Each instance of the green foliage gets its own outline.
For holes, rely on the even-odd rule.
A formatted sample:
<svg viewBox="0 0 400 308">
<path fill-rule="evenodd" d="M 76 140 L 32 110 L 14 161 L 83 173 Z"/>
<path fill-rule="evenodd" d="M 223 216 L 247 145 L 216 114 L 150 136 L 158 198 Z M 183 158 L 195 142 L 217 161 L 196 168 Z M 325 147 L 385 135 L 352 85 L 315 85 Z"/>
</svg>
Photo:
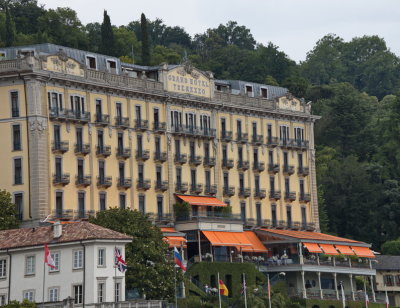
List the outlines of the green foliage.
<svg viewBox="0 0 400 308">
<path fill-rule="evenodd" d="M 10 12 L 7 5 L 5 9 L 6 14 L 5 29 L 5 46 L 7 47 L 12 46 L 15 40 L 15 27 L 14 22 L 10 13 Z"/>
<path fill-rule="evenodd" d="M 31 302 L 25 299 L 21 303 L 17 301 L 11 301 L 10 304 L 4 306 L 2 307 L 9 308 L 35 308 L 37 307 L 36 303 Z"/>
<path fill-rule="evenodd" d="M 398 239 L 390 241 L 387 241 L 381 246 L 382 254 L 387 255 L 395 255 L 399 256 L 400 254 L 400 238 L 398 238 Z"/>
<path fill-rule="evenodd" d="M 178 53 L 171 49 L 160 45 L 158 45 L 153 48 L 151 59 L 151 64 L 154 65 L 158 65 L 164 62 L 169 63 L 179 63 L 181 58 L 181 57 Z"/>
<path fill-rule="evenodd" d="M 99 212 L 95 218 L 90 218 L 89 222 L 94 223 L 113 230 L 127 234 L 133 237 L 132 243 L 126 246 L 126 259 L 128 266 L 126 277 L 126 285 L 128 289 L 132 288 L 136 288 L 148 299 L 172 299 L 174 292 L 174 266 L 171 258 L 166 257 L 168 253 L 168 247 L 162 238 L 162 234 L 159 228 L 152 225 L 148 218 L 136 210 L 112 208 L 105 211 Z M 180 271 L 177 278 L 181 279 Z"/>
<path fill-rule="evenodd" d="M 173 205 L 174 209 L 175 218 L 179 219 L 180 218 L 184 219 L 189 217 L 191 211 L 191 207 L 189 203 L 185 202 L 179 202 Z"/>
<path fill-rule="evenodd" d="M 104 10 L 103 22 L 101 25 L 101 38 L 99 52 L 103 54 L 112 56 L 116 56 L 115 43 L 114 35 L 109 15 L 108 15 L 106 10 Z"/>
<path fill-rule="evenodd" d="M 5 190 L 0 190 L 0 230 L 14 229 L 19 227 L 19 221 L 17 218 L 17 214 L 18 214 L 15 206 L 12 202 L 11 194 Z"/>
<path fill-rule="evenodd" d="M 141 34 L 142 50 L 141 57 L 142 57 L 141 61 L 143 65 L 150 65 L 151 58 L 150 51 L 149 35 L 147 27 L 147 21 L 146 17 L 142 12 L 141 17 Z"/>
</svg>

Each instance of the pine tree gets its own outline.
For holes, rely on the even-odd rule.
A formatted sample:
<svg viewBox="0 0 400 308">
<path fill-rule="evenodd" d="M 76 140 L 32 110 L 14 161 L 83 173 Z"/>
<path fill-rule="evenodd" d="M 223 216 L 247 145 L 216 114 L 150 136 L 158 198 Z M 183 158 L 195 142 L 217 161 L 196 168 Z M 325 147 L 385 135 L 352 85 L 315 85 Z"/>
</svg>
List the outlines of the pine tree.
<svg viewBox="0 0 400 308">
<path fill-rule="evenodd" d="M 150 65 L 150 54 L 149 37 L 147 27 L 147 21 L 146 17 L 143 12 L 141 15 L 141 28 L 142 48 L 142 64 L 145 65 Z"/>
<path fill-rule="evenodd" d="M 112 56 L 116 56 L 116 52 L 114 35 L 109 15 L 108 15 L 106 10 L 104 10 L 104 15 L 103 22 L 101 25 L 101 39 L 99 51 L 104 54 Z"/>
<path fill-rule="evenodd" d="M 5 7 L 6 14 L 5 33 L 5 41 L 6 47 L 9 47 L 13 45 L 15 40 L 15 26 L 8 8 L 8 6 Z"/>
</svg>

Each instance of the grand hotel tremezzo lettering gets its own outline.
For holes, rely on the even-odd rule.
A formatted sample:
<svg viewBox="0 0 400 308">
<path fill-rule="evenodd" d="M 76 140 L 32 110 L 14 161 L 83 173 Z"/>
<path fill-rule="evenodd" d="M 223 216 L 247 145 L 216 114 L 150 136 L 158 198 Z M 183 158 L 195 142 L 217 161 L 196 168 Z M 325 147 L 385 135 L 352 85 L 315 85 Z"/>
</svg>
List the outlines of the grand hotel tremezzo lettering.
<svg viewBox="0 0 400 308">
<path fill-rule="evenodd" d="M 179 76 L 169 75 L 168 78 L 169 81 L 172 82 L 173 90 L 175 91 L 179 91 L 189 93 L 197 94 L 206 95 L 206 88 L 208 91 L 209 87 L 209 83 L 207 81 L 190 78 Z"/>
</svg>

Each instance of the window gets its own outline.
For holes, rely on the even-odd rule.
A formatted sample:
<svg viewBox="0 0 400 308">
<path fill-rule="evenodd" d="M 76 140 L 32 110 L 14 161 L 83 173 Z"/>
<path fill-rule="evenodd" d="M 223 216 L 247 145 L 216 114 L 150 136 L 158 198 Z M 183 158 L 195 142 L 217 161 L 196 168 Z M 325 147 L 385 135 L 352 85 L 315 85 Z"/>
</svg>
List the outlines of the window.
<svg viewBox="0 0 400 308">
<path fill-rule="evenodd" d="M 145 196 L 143 195 L 139 195 L 139 211 L 143 214 L 145 214 L 146 210 L 145 212 Z"/>
<path fill-rule="evenodd" d="M 159 110 L 158 108 L 154 108 L 153 112 L 154 124 L 154 129 L 157 129 L 155 130 L 159 129 L 160 124 L 159 119 Z"/>
<path fill-rule="evenodd" d="M 103 282 L 99 283 L 98 282 L 97 290 L 97 294 L 98 302 L 100 303 L 104 302 L 105 298 L 105 283 Z"/>
<path fill-rule="evenodd" d="M 126 207 L 126 195 L 124 193 L 120 193 L 119 196 L 119 206 L 121 209 L 125 209 Z"/>
<path fill-rule="evenodd" d="M 190 141 L 189 149 L 190 151 L 190 161 L 194 161 L 196 157 L 195 149 L 195 145 L 194 141 Z"/>
<path fill-rule="evenodd" d="M 242 147 L 238 147 L 238 161 L 241 166 L 243 163 L 243 149 Z"/>
<path fill-rule="evenodd" d="M 141 121 L 141 107 L 140 105 L 136 105 L 135 108 L 135 112 L 137 125 L 139 125 L 140 127 Z"/>
<path fill-rule="evenodd" d="M 19 101 L 18 92 L 16 91 L 12 91 L 11 93 L 10 91 L 11 105 L 12 113 L 12 117 L 18 117 L 20 116 L 19 105 Z"/>
<path fill-rule="evenodd" d="M 250 85 L 246 85 L 245 88 L 246 94 L 251 97 L 253 97 L 253 87 Z"/>
<path fill-rule="evenodd" d="M 49 296 L 48 301 L 51 302 L 55 302 L 59 301 L 59 288 L 49 288 Z"/>
<path fill-rule="evenodd" d="M 289 178 L 285 178 L 285 194 L 288 199 L 290 192 L 290 183 Z"/>
<path fill-rule="evenodd" d="M 255 176 L 255 190 L 257 194 L 260 192 L 260 176 L 256 175 Z"/>
<path fill-rule="evenodd" d="M 268 154 L 269 164 L 272 166 L 274 163 L 273 155 L 273 151 L 269 151 Z"/>
<path fill-rule="evenodd" d="M 392 275 L 384 275 L 384 284 L 387 286 L 394 286 L 394 280 Z"/>
<path fill-rule="evenodd" d="M 257 221 L 257 225 L 260 226 L 262 225 L 262 221 L 261 208 L 261 203 L 256 203 L 256 211 Z"/>
<path fill-rule="evenodd" d="M 115 74 L 117 73 L 117 68 L 116 61 L 112 60 L 107 60 L 107 68 L 110 73 Z"/>
<path fill-rule="evenodd" d="M 175 151 L 176 159 L 179 160 L 180 160 L 180 141 L 179 139 L 175 139 Z"/>
<path fill-rule="evenodd" d="M 196 188 L 197 181 L 195 180 L 197 180 L 196 177 L 196 169 L 191 169 L 190 173 L 191 175 L 191 180 L 192 190 L 195 190 Z"/>
<path fill-rule="evenodd" d="M 223 162 L 226 166 L 227 162 L 227 158 L 228 160 L 227 155 L 227 147 L 226 145 L 222 145 L 222 154 Z"/>
<path fill-rule="evenodd" d="M 7 260 L 5 259 L 0 259 L 0 278 L 6 278 L 7 276 Z"/>
<path fill-rule="evenodd" d="M 100 99 L 96 99 L 96 120 L 97 122 L 101 122 L 103 117 L 102 116 L 102 101 Z"/>
<path fill-rule="evenodd" d="M 122 161 L 120 161 L 118 165 L 119 165 L 119 177 L 120 183 L 123 187 L 125 180 L 125 163 Z"/>
<path fill-rule="evenodd" d="M 140 164 L 138 166 L 138 178 L 139 184 L 143 186 L 144 184 L 144 165 Z"/>
<path fill-rule="evenodd" d="M 180 168 L 176 168 L 176 183 L 178 187 L 180 187 L 182 183 L 182 169 Z"/>
<path fill-rule="evenodd" d="M 85 192 L 78 192 L 78 214 L 79 218 L 85 218 Z"/>
<path fill-rule="evenodd" d="M 182 126 L 182 113 L 178 111 L 171 111 L 171 126 L 173 131 L 179 132 Z"/>
<path fill-rule="evenodd" d="M 303 199 L 304 197 L 304 193 L 305 195 L 304 188 L 304 180 L 302 179 L 300 179 L 299 182 L 300 195 Z"/>
<path fill-rule="evenodd" d="M 78 183 L 83 183 L 84 177 L 84 160 L 80 158 L 78 158 L 77 161 L 77 171 Z"/>
<path fill-rule="evenodd" d="M 280 140 L 284 141 L 286 142 L 289 138 L 289 127 L 287 126 L 280 126 Z"/>
<path fill-rule="evenodd" d="M 275 227 L 277 226 L 277 215 L 276 206 L 274 203 L 271 207 L 271 212 L 272 226 Z"/>
<path fill-rule="evenodd" d="M 105 179 L 105 161 L 101 160 L 98 161 L 99 171 L 99 181 L 101 184 L 104 183 Z"/>
<path fill-rule="evenodd" d="M 272 124 L 268 124 L 267 127 L 267 133 L 268 143 L 271 143 L 272 141 Z"/>
<path fill-rule="evenodd" d="M 205 187 L 206 191 L 210 191 L 211 189 L 211 174 L 210 170 L 205 170 Z"/>
<path fill-rule="evenodd" d="M 121 283 L 117 282 L 116 284 L 115 282 L 115 302 L 119 302 L 120 300 L 120 299 Z"/>
<path fill-rule="evenodd" d="M 191 113 L 187 113 L 185 114 L 186 122 L 186 127 L 192 132 L 194 131 L 197 125 L 197 123 L 196 114 Z"/>
<path fill-rule="evenodd" d="M 48 100 L 49 108 L 52 112 L 54 114 L 58 114 L 59 112 L 59 111 L 63 110 L 62 95 L 62 94 L 54 92 L 48 92 Z"/>
<path fill-rule="evenodd" d="M 52 259 L 54 260 L 55 268 L 53 268 L 49 267 L 49 272 L 59 272 L 60 270 L 60 253 L 58 252 L 52 252 L 51 255 Z"/>
<path fill-rule="evenodd" d="M 304 128 L 295 127 L 294 130 L 294 139 L 297 141 L 303 141 L 304 139 Z"/>
<path fill-rule="evenodd" d="M 104 192 L 100 192 L 99 195 L 99 207 L 100 211 L 102 211 L 106 210 L 106 193 Z"/>
<path fill-rule="evenodd" d="M 73 251 L 73 269 L 79 269 L 83 268 L 83 250 L 77 250 Z"/>
<path fill-rule="evenodd" d="M 156 183 L 157 187 L 161 187 L 162 183 L 162 167 L 160 166 L 156 166 Z"/>
<path fill-rule="evenodd" d="M 273 194 L 275 191 L 275 179 L 272 175 L 270 178 L 270 190 Z"/>
<path fill-rule="evenodd" d="M 23 184 L 22 177 L 22 158 L 15 158 L 14 161 L 14 185 L 18 185 Z"/>
<path fill-rule="evenodd" d="M 63 214 L 63 192 L 58 192 L 60 191 L 56 192 L 56 217 L 58 218 L 62 218 Z"/>
<path fill-rule="evenodd" d="M 241 138 L 242 132 L 242 125 L 241 120 L 237 120 L 237 132 L 238 138 Z"/>
<path fill-rule="evenodd" d="M 83 136 L 82 127 L 77 127 L 76 130 L 76 147 L 78 152 L 81 152 L 83 149 Z"/>
<path fill-rule="evenodd" d="M 286 209 L 287 225 L 290 229 L 292 226 L 292 214 L 291 207 L 289 206 L 287 206 Z"/>
<path fill-rule="evenodd" d="M 259 162 L 258 157 L 258 149 L 254 149 L 253 151 L 253 155 L 254 167 L 258 167 L 258 160 Z"/>
<path fill-rule="evenodd" d="M 70 98 L 71 109 L 78 118 L 80 118 L 80 117 L 85 111 L 84 97 L 75 95 L 71 95 Z"/>
<path fill-rule="evenodd" d="M 116 105 L 116 114 L 117 124 L 122 124 L 122 104 L 119 102 L 117 102 Z"/>
<path fill-rule="evenodd" d="M 55 179 L 57 183 L 60 183 L 62 179 L 62 158 L 60 157 L 56 157 L 55 160 Z"/>
<path fill-rule="evenodd" d="M 253 141 L 255 142 L 257 139 L 257 124 L 258 123 L 254 122 L 252 124 L 252 133 Z"/>
<path fill-rule="evenodd" d="M 303 155 L 302 153 L 298 153 L 298 167 L 301 171 L 303 168 Z"/>
<path fill-rule="evenodd" d="M 26 256 L 25 261 L 25 275 L 34 275 L 35 273 L 35 256 L 31 256 Z"/>
<path fill-rule="evenodd" d="M 268 92 L 267 88 L 260 88 L 260 94 L 262 98 L 267 98 L 268 96 Z"/>
<path fill-rule="evenodd" d="M 92 56 L 86 56 L 86 64 L 89 69 L 93 69 L 96 70 L 97 68 L 96 57 Z"/>
<path fill-rule="evenodd" d="M 208 162 L 210 159 L 210 146 L 209 142 L 205 142 L 204 145 L 204 161 Z"/>
<path fill-rule="evenodd" d="M 222 139 L 226 138 L 226 120 L 225 118 L 221 118 L 221 137 Z"/>
<path fill-rule="evenodd" d="M 200 129 L 202 129 L 205 135 L 208 135 L 211 128 L 211 117 L 208 115 L 201 115 L 200 118 Z"/>
<path fill-rule="evenodd" d="M 31 302 L 34 302 L 35 301 L 34 290 L 27 290 L 23 291 L 23 299 L 25 299 Z"/>
<path fill-rule="evenodd" d="M 157 159 L 160 159 L 161 157 L 161 148 L 160 137 L 156 136 L 155 137 L 155 155 Z"/>
<path fill-rule="evenodd" d="M 229 187 L 229 174 L 226 172 L 224 172 L 223 175 L 224 190 L 226 190 L 227 191 Z"/>
<path fill-rule="evenodd" d="M 157 214 L 159 219 L 162 219 L 163 215 L 163 196 L 157 196 Z"/>
<path fill-rule="evenodd" d="M 241 173 L 239 175 L 239 187 L 240 191 L 243 191 L 244 189 L 244 175 L 245 174 Z"/>
<path fill-rule="evenodd" d="M 301 210 L 302 224 L 303 228 L 305 228 L 307 224 L 306 208 L 304 207 L 302 207 Z"/>
<path fill-rule="evenodd" d="M 241 217 L 242 222 L 245 222 L 246 220 L 246 204 L 244 201 L 240 203 Z"/>
<path fill-rule="evenodd" d="M 6 295 L 2 294 L 0 294 L 0 306 L 2 306 L 6 305 Z"/>
<path fill-rule="evenodd" d="M 12 126 L 13 146 L 13 151 L 17 151 L 21 150 L 21 134 L 20 125 L 18 124 Z"/>
<path fill-rule="evenodd" d="M 101 267 L 107 266 L 106 265 L 105 259 L 106 255 L 106 249 L 104 248 L 99 248 L 98 251 L 98 263 L 97 265 Z"/>
<path fill-rule="evenodd" d="M 79 304 L 83 303 L 83 286 L 81 285 L 77 285 L 73 286 L 73 292 L 74 304 Z"/>
<path fill-rule="evenodd" d="M 23 199 L 23 193 L 15 193 L 14 196 L 14 203 L 16 207 L 18 218 L 19 220 L 23 220 L 23 212 L 24 208 Z"/>
</svg>

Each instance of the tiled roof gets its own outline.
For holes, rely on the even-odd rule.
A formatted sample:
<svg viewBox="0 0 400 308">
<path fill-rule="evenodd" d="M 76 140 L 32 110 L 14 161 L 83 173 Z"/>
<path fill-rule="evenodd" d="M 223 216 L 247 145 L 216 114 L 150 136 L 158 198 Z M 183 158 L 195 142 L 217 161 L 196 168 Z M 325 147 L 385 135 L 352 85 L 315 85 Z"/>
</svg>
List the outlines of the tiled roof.
<svg viewBox="0 0 400 308">
<path fill-rule="evenodd" d="M 7 249 L 32 246 L 36 246 L 46 244 L 61 243 L 78 241 L 83 240 L 106 239 L 109 240 L 131 240 L 130 236 L 118 232 L 87 222 L 75 222 L 77 223 L 65 224 L 62 225 L 62 233 L 61 237 L 54 239 L 52 226 L 47 226 L 32 228 L 25 228 L 0 231 L 0 249 Z"/>
<path fill-rule="evenodd" d="M 400 256 L 381 255 L 377 255 L 376 257 L 377 263 L 373 263 L 373 267 L 377 270 L 400 270 Z"/>
<path fill-rule="evenodd" d="M 278 235 L 295 238 L 297 239 L 308 240 L 315 240 L 340 242 L 353 243 L 358 243 L 363 244 L 362 242 L 330 235 L 316 232 L 304 231 L 283 230 L 273 229 L 262 229 L 260 230 L 264 231 Z"/>
</svg>

